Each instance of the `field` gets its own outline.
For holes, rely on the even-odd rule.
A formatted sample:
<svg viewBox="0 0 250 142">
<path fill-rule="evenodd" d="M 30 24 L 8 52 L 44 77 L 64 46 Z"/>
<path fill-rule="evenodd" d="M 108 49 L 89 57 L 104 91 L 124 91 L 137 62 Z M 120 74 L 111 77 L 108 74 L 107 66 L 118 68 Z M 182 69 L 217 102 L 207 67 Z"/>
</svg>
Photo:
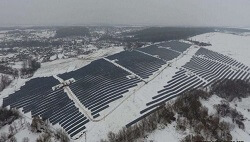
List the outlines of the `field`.
<svg viewBox="0 0 250 142">
<path fill-rule="evenodd" d="M 28 118 L 38 115 L 47 120 L 56 127 L 62 127 L 70 136 L 73 141 L 83 141 L 87 135 L 88 141 L 97 141 L 106 137 L 109 131 L 116 132 L 123 127 L 130 127 L 151 113 L 161 105 L 174 99 L 179 95 L 188 90 L 196 88 L 203 88 L 212 84 L 219 80 L 231 79 L 233 80 L 237 79 L 246 80 L 250 78 L 250 60 L 248 54 L 248 50 L 250 43 L 250 38 L 249 34 L 236 34 L 221 32 L 211 32 L 188 38 L 191 40 L 212 44 L 211 45 L 202 47 L 185 40 L 176 40 L 159 42 L 129 51 L 111 49 L 112 53 L 104 50 L 97 55 L 103 55 L 99 58 L 94 54 L 88 56 L 89 61 L 77 59 L 64 59 L 49 63 L 42 64 L 42 67 L 34 75 L 32 79 L 13 82 L 12 86 L 16 83 L 17 88 L 7 88 L 3 93 L 3 107 L 19 108 Z M 148 140 L 153 139 L 160 141 L 164 138 L 156 136 L 164 134 L 160 129 L 155 133 L 149 136 Z M 177 133 L 172 135 L 167 135 L 168 138 L 177 141 L 182 135 Z M 173 127 L 172 125 L 165 129 L 172 132 Z M 235 138 L 240 139 L 240 135 L 233 133 Z M 58 85 L 63 86 L 56 89 L 51 89 Z M 241 101 L 240 106 L 248 105 Z M 245 123 L 246 127 L 250 127 L 249 123 Z M 241 139 L 248 140 L 246 136 Z M 13 92 L 9 96 L 7 92 Z M 58 67 L 53 66 L 59 63 Z M 211 104 L 215 102 L 209 100 Z M 246 115 L 250 120 L 250 115 Z"/>
</svg>

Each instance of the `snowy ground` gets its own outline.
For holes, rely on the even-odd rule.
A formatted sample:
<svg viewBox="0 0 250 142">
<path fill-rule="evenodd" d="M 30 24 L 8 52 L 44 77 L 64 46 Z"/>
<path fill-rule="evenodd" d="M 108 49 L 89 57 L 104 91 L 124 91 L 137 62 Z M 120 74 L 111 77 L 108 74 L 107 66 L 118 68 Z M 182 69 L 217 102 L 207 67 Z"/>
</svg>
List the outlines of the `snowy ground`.
<svg viewBox="0 0 250 142">
<path fill-rule="evenodd" d="M 235 100 L 231 103 L 230 104 L 231 107 L 236 109 L 237 111 L 241 112 L 246 119 L 244 122 L 245 127 L 245 131 L 244 131 L 241 129 L 237 128 L 237 127 L 233 130 L 232 135 L 235 141 L 236 140 L 249 141 L 250 139 L 250 97 L 246 98 L 241 100 L 243 101 Z"/>
<path fill-rule="evenodd" d="M 40 30 L 42 31 L 31 33 L 34 35 L 41 38 L 47 38 L 54 37 L 56 33 L 56 31 L 52 31 L 48 30 L 44 29 L 46 30 Z"/>
<path fill-rule="evenodd" d="M 28 126 L 30 123 L 31 122 L 25 122 L 24 118 L 21 122 L 21 119 L 18 119 L 16 120 L 11 124 L 14 125 L 14 122 L 17 127 L 17 131 L 18 130 L 16 134 L 15 133 L 15 137 L 17 141 L 18 142 L 22 142 L 23 138 L 28 137 L 30 141 L 35 142 L 39 135 L 39 134 L 32 133 L 29 129 Z M 4 125 L 6 126 L 2 127 L 0 131 L 2 135 L 4 133 L 9 134 L 9 128 L 10 126 L 8 125 Z"/>
<path fill-rule="evenodd" d="M 99 59 L 103 57 L 123 51 L 123 48 L 121 47 L 111 47 L 113 48 L 108 48 L 97 50 L 90 54 L 86 55 L 81 55 L 76 58 L 62 59 L 57 60 L 49 62 L 43 63 L 41 64 L 41 68 L 37 69 L 39 70 L 34 74 L 34 77 L 38 77 L 49 76 L 60 74 L 67 72 L 68 72 L 79 69 L 80 68 L 87 65 L 88 64 L 97 59 Z"/>
<path fill-rule="evenodd" d="M 231 102 L 230 103 L 230 107 L 235 109 L 239 112 L 241 112 L 246 120 L 244 121 L 243 122 L 245 126 L 245 130 L 240 129 L 236 126 L 231 132 L 233 139 L 233 140 L 237 141 L 249 141 L 250 137 L 250 112 L 247 110 L 250 109 L 250 97 L 247 98 L 245 98 L 240 101 L 241 100 L 236 99 Z M 208 108 L 210 114 L 214 114 L 216 110 L 213 107 L 214 105 L 221 104 L 221 102 L 223 99 L 215 95 L 214 95 L 207 101 L 202 101 L 202 104 L 206 107 Z M 230 122 L 231 124 L 233 123 L 231 119 L 232 118 L 224 118 L 224 121 Z"/>
<path fill-rule="evenodd" d="M 249 141 L 250 137 L 250 114 L 247 109 L 250 109 L 250 97 L 242 99 L 242 101 L 236 100 L 230 103 L 230 106 L 243 114 L 246 120 L 244 121 L 243 122 L 245 126 L 245 130 L 239 129 L 238 126 L 234 126 L 232 130 L 231 129 L 231 134 L 233 138 L 234 141 Z M 160 128 L 160 127 L 155 131 L 153 133 L 149 134 L 147 138 L 143 139 L 143 141 L 150 142 L 151 140 L 155 142 L 166 142 L 164 141 L 178 142 L 185 137 L 189 133 L 186 131 L 184 132 L 176 130 L 176 122 L 172 123 L 166 127 Z M 208 112 L 211 116 L 211 114 L 215 114 L 216 110 L 215 111 L 214 105 L 221 104 L 221 100 L 223 100 L 223 99 L 215 95 L 211 96 L 208 100 L 201 100 L 202 105 L 208 108 Z M 222 120 L 230 123 L 233 124 L 232 119 L 227 117 L 222 119 Z"/>
<path fill-rule="evenodd" d="M 192 47 L 188 53 L 177 60 L 174 60 L 171 67 L 162 67 L 163 71 L 155 73 L 152 81 L 145 85 L 144 83 L 139 84 L 138 87 L 132 88 L 128 93 L 124 95 L 125 97 L 110 104 L 110 109 L 104 110 L 97 122 L 91 122 L 86 125 L 87 129 L 87 141 L 93 142 L 98 141 L 101 139 L 106 139 L 109 131 L 117 132 L 127 124 L 140 116 L 139 111 L 145 108 L 145 104 L 150 101 L 157 91 L 161 90 L 166 83 L 182 65 L 189 61 L 193 54 L 196 52 L 197 48 Z M 237 60 L 249 66 L 250 66 L 250 58 L 248 49 L 250 45 L 250 34 L 238 35 L 223 33 L 209 33 L 196 36 L 191 38 L 191 39 L 199 41 L 208 42 L 213 45 L 205 48 L 224 54 Z M 42 67 L 35 73 L 34 77 L 50 76 L 75 70 L 88 64 L 92 61 L 116 53 L 120 52 L 124 49 L 115 47 L 113 48 L 102 49 L 89 55 L 83 55 L 78 57 L 78 58 L 62 59 L 42 64 Z M 167 140 L 175 142 L 183 138 L 184 134 L 176 132 L 174 127 L 174 123 L 161 130 L 158 130 L 148 136 L 148 141 L 153 140 L 157 142 L 164 142 Z M 247 131 L 243 133 L 242 130 L 235 129 L 232 133 L 234 140 L 244 140 L 246 141 L 250 139 L 249 133 L 250 127 L 250 113 L 246 111 L 250 108 L 250 98 L 241 101 L 240 102 L 236 102 L 238 107 L 236 109 L 242 112 L 249 120 L 245 123 Z M 5 96 L 11 93 L 16 89 L 13 88 L 19 88 L 28 80 L 18 79 L 13 82 L 10 87 L 9 87 L 0 93 Z M 220 102 L 220 99 L 213 96 L 212 99 L 207 102 L 203 102 L 204 105 L 209 108 L 210 113 L 214 112 L 212 105 Z M 85 135 L 77 141 L 81 142 L 85 141 Z"/>
<path fill-rule="evenodd" d="M 146 139 L 143 139 L 143 141 L 148 142 L 154 141 L 155 142 L 165 142 L 166 140 L 170 142 L 177 142 L 184 138 L 185 134 L 186 136 L 187 134 L 183 132 L 177 132 L 176 129 L 176 124 L 177 126 L 176 122 L 174 122 L 168 125 L 169 126 L 165 126 L 162 128 L 158 129 L 151 134 L 150 133 Z"/>
</svg>

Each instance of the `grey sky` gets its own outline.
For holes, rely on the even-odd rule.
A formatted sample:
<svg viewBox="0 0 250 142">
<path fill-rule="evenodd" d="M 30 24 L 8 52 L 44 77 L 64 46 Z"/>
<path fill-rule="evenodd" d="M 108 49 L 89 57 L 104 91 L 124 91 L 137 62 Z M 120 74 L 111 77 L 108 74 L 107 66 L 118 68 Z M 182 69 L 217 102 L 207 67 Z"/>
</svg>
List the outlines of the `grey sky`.
<svg viewBox="0 0 250 142">
<path fill-rule="evenodd" d="M 0 0 L 0 26 L 31 25 L 71 25 L 94 24 L 112 24 L 116 25 L 119 24 L 142 25 L 183 26 L 227 26 L 250 27 L 250 0 Z"/>
</svg>

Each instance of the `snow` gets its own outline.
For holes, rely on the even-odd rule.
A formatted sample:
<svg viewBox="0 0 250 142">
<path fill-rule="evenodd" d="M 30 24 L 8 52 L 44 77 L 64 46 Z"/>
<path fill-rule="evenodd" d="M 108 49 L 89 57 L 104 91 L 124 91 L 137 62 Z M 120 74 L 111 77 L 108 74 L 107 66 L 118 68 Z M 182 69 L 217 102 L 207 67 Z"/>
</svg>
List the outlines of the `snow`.
<svg viewBox="0 0 250 142">
<path fill-rule="evenodd" d="M 235 109 L 242 114 L 243 114 L 244 118 L 246 118 L 245 122 L 244 120 L 243 122 L 245 126 L 245 130 L 239 129 L 238 126 L 236 126 L 231 130 L 231 134 L 233 138 L 233 140 L 237 141 L 248 141 L 250 138 L 250 112 L 247 110 L 250 109 L 250 97 L 247 98 L 242 98 L 242 101 L 240 101 L 237 99 L 236 99 L 229 103 L 230 107 Z M 202 105 L 203 105 L 208 108 L 209 115 L 210 114 L 215 114 L 216 111 L 213 106 L 219 104 L 221 104 L 221 102 L 223 99 L 215 95 L 213 95 L 208 101 L 202 100 Z M 225 120 L 223 121 L 229 122 L 232 124 L 233 124 L 232 119 L 228 117 L 222 119 Z"/>
<path fill-rule="evenodd" d="M 33 33 L 32 34 L 38 37 L 43 38 L 47 38 L 54 37 L 56 33 L 56 31 L 44 30 L 41 31 Z"/>
<path fill-rule="evenodd" d="M 5 34 L 1 34 L 0 32 L 0 39 L 5 37 Z"/>
<path fill-rule="evenodd" d="M 59 59 L 49 62 L 42 63 L 40 68 L 36 71 L 33 77 L 33 78 L 36 77 L 51 76 L 68 72 L 76 70 L 82 67 L 87 65 L 93 61 L 97 59 L 99 59 L 106 56 L 121 52 L 124 49 L 121 47 L 114 47 L 110 48 L 101 49 L 94 51 L 94 52 L 87 55 L 81 55 L 76 58 L 61 59 L 64 55 L 62 54 L 58 55 Z M 56 55 L 54 55 L 54 59 Z"/>
<path fill-rule="evenodd" d="M 23 86 L 28 79 L 24 79 L 18 78 L 13 81 L 12 82 L 9 86 L 2 91 L 0 96 L 1 102 L 0 100 L 0 105 L 2 105 L 2 98 L 6 97 L 10 94 L 14 93 L 15 91 L 19 90 L 20 87 Z"/>
<path fill-rule="evenodd" d="M 231 134 L 233 138 L 233 141 L 249 141 L 250 137 L 250 112 L 247 110 L 250 109 L 250 97 L 246 98 L 243 98 L 241 102 L 237 99 L 229 103 L 231 107 L 242 113 L 246 119 L 244 122 L 243 120 L 243 122 L 245 126 L 245 130 L 240 129 L 236 124 L 232 122 L 232 119 L 228 117 L 222 118 L 221 122 L 222 121 L 229 122 L 229 123 L 234 125 L 231 130 Z M 177 142 L 184 138 L 184 136 L 188 134 L 188 131 L 182 132 L 175 130 L 176 122 L 172 122 L 171 124 L 164 128 L 160 128 L 162 127 L 160 126 L 157 127 L 159 128 L 152 133 L 148 135 L 146 139 L 143 139 L 143 141 L 150 142 L 148 141 L 161 142 L 169 141 L 173 142 Z M 208 100 L 200 100 L 203 106 L 204 106 L 208 108 L 208 114 L 211 115 L 215 114 L 216 112 L 214 105 L 221 104 L 221 101 L 224 100 L 216 95 L 212 95 Z"/>
<path fill-rule="evenodd" d="M 235 140 L 248 141 L 250 138 L 250 97 L 246 98 L 243 98 L 241 101 L 237 99 L 230 103 L 230 105 L 231 107 L 236 109 L 237 111 L 241 112 L 246 119 L 244 122 L 243 120 L 243 122 L 245 126 L 245 131 L 242 130 L 237 127 L 232 134 L 233 134 L 233 138 L 235 138 Z"/>
<path fill-rule="evenodd" d="M 4 34 L 10 32 L 7 30 L 2 30 L 1 29 L 0 34 Z"/>
<path fill-rule="evenodd" d="M 0 42 L 4 40 L 3 39 L 6 37 L 6 33 L 9 31 L 0 31 Z"/>
<path fill-rule="evenodd" d="M 168 141 L 171 142 L 178 142 L 182 139 L 183 139 L 185 134 L 184 134 L 181 132 L 177 132 L 175 126 L 176 128 L 176 122 L 174 122 L 172 123 L 167 126 L 166 126 L 162 129 L 158 129 L 153 132 L 154 133 L 149 134 L 147 138 L 142 140 L 146 142 L 152 142 L 150 141 L 157 142 L 164 142 Z"/>
<path fill-rule="evenodd" d="M 221 104 L 221 101 L 224 100 L 216 95 L 212 95 L 208 100 L 201 100 L 203 99 L 200 100 L 203 106 L 206 106 L 204 107 L 208 108 L 208 114 L 210 115 L 215 114 L 216 111 L 213 106 L 216 105 Z"/>
<path fill-rule="evenodd" d="M 19 62 L 15 62 L 13 66 L 12 64 L 12 68 L 21 69 L 23 66 L 23 62 L 21 61 Z"/>
<path fill-rule="evenodd" d="M 91 44 L 90 44 L 88 45 L 87 46 L 88 50 L 96 50 L 99 49 L 95 46 Z"/>
<path fill-rule="evenodd" d="M 51 62 L 52 61 L 57 59 L 57 54 L 56 54 L 52 56 L 50 58 Z"/>
<path fill-rule="evenodd" d="M 50 76 L 67 72 L 77 69 L 87 64 L 86 63 L 86 62 L 79 60 L 76 58 L 71 58 L 67 59 L 62 59 L 49 62 L 43 63 L 41 64 L 41 68 L 40 68 L 35 72 L 34 77 L 37 77 Z"/>
<path fill-rule="evenodd" d="M 8 54 L 4 56 L 0 56 L 0 58 L 11 58 L 15 56 L 15 54 L 11 54 L 13 53 L 9 54 Z"/>
<path fill-rule="evenodd" d="M 22 142 L 22 141 L 24 137 L 28 137 L 31 142 L 35 142 L 39 135 L 40 134 L 33 133 L 29 130 L 28 126 L 30 123 L 31 122 L 27 122 L 26 119 L 19 119 L 15 120 L 12 124 L 13 126 L 14 122 L 17 127 L 17 133 L 14 135 L 17 141 L 18 142 Z M 4 133 L 9 134 L 9 126 L 11 125 L 7 125 L 3 126 L 0 130 L 1 135 L 2 134 Z"/>
<path fill-rule="evenodd" d="M 64 54 L 58 54 L 58 58 L 61 59 L 65 57 Z"/>
<path fill-rule="evenodd" d="M 101 34 L 105 34 L 106 32 L 103 30 L 99 31 L 95 31 L 95 33 Z"/>
<path fill-rule="evenodd" d="M 205 46 L 205 48 L 218 52 L 233 58 L 239 61 L 248 66 L 250 66 L 250 58 L 249 54 L 250 42 L 250 36 L 249 32 L 248 35 L 238 35 L 226 33 L 212 32 L 214 33 L 208 33 L 192 37 L 191 39 L 193 40 L 200 41 L 213 44 L 211 45 L 213 46 Z"/>
<path fill-rule="evenodd" d="M 96 59 L 108 56 L 108 55 L 112 55 L 118 53 L 125 50 L 123 48 L 122 46 L 120 47 L 112 47 L 99 49 L 95 51 L 94 52 L 87 55 L 81 55 L 77 57 L 80 58 L 87 60 L 88 59 Z M 96 47 L 90 46 L 90 48 L 94 48 Z"/>
</svg>

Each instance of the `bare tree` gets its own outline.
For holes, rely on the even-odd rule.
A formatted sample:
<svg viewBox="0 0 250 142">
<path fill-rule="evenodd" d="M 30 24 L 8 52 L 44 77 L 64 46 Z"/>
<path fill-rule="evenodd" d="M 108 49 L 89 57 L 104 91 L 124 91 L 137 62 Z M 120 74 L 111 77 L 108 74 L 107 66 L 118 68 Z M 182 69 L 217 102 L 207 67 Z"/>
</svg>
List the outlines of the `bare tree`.
<svg viewBox="0 0 250 142">
<path fill-rule="evenodd" d="M 7 87 L 11 82 L 12 80 L 6 75 L 1 75 L 0 78 L 0 91 L 1 91 Z"/>
<path fill-rule="evenodd" d="M 8 140 L 11 142 L 17 142 L 16 138 L 13 136 Z"/>
<path fill-rule="evenodd" d="M 29 138 L 28 137 L 24 137 L 22 141 L 23 142 L 29 142 Z"/>
<path fill-rule="evenodd" d="M 6 142 L 8 139 L 8 134 L 6 133 L 1 133 L 0 140 L 0 142 Z"/>
</svg>

